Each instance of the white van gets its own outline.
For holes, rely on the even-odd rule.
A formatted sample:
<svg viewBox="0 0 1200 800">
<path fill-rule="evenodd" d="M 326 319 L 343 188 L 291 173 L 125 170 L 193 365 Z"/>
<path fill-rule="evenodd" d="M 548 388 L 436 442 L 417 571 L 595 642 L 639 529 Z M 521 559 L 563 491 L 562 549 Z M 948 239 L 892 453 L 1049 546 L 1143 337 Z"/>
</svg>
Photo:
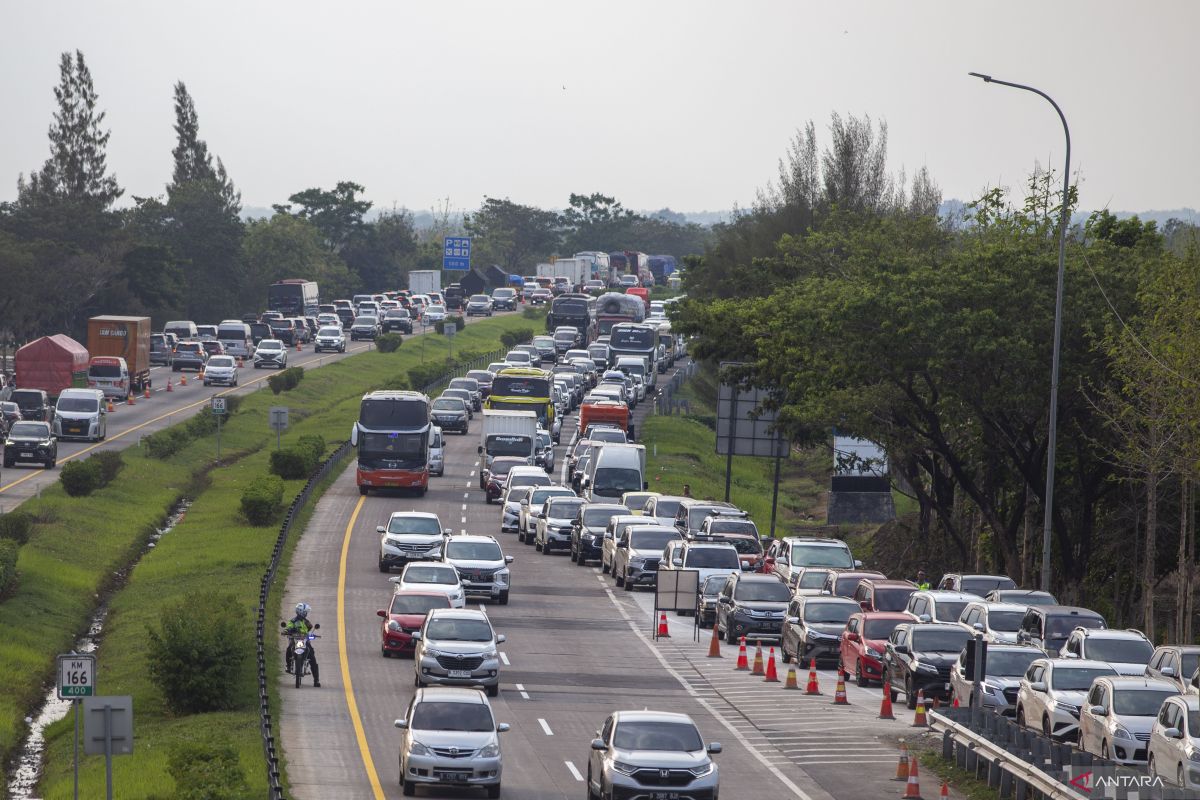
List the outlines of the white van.
<svg viewBox="0 0 1200 800">
<path fill-rule="evenodd" d="M 643 491 L 649 487 L 644 478 L 646 453 L 644 445 L 632 444 L 606 443 L 594 449 L 581 483 L 582 494 L 590 502 L 617 502 L 624 493 Z"/>
<path fill-rule="evenodd" d="M 89 441 L 100 441 L 107 437 L 107 417 L 104 392 L 99 389 L 69 388 L 62 390 L 57 401 L 53 425 L 53 433 L 60 439 L 81 439 Z"/>
<path fill-rule="evenodd" d="M 225 320 L 218 325 L 217 339 L 225 349 L 226 354 L 246 359 L 252 357 L 254 349 L 252 336 L 249 325 L 239 320 Z"/>
<path fill-rule="evenodd" d="M 641 356 L 622 355 L 617 357 L 614 368 L 626 374 L 639 376 L 646 387 L 647 393 L 656 383 L 656 373 L 647 364 L 647 359 Z"/>
<path fill-rule="evenodd" d="M 434 426 L 431 430 L 429 449 L 429 470 L 431 475 L 444 476 L 444 436 L 441 428 Z"/>
<path fill-rule="evenodd" d="M 198 338 L 198 332 L 196 324 L 192 321 L 168 321 L 164 327 L 162 332 L 176 334 L 176 341 L 190 340 L 194 340 Z"/>
</svg>

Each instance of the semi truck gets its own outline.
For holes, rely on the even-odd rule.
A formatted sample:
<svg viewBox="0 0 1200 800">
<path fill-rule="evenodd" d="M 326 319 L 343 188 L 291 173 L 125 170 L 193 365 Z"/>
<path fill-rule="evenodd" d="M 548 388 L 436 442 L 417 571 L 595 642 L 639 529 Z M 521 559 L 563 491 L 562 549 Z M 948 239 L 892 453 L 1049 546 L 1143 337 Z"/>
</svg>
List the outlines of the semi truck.
<svg viewBox="0 0 1200 800">
<path fill-rule="evenodd" d="M 441 272 L 436 270 L 422 270 L 420 271 L 410 271 L 408 275 L 408 289 L 413 294 L 427 294 L 431 292 L 441 292 Z"/>
<path fill-rule="evenodd" d="M 150 353 L 151 319 L 146 317 L 108 315 L 89 318 L 88 324 L 87 348 L 92 359 L 123 359 L 128 371 L 129 390 L 139 394 L 151 387 L 150 368 Z M 96 362 L 102 365 L 109 365 L 108 361 Z"/>
<path fill-rule="evenodd" d="M 588 263 L 590 271 L 586 279 L 597 279 L 603 281 L 607 284 L 610 278 L 609 274 L 610 262 L 608 253 L 600 251 L 583 251 L 574 254 L 574 258 L 578 259 L 582 259 Z"/>
</svg>

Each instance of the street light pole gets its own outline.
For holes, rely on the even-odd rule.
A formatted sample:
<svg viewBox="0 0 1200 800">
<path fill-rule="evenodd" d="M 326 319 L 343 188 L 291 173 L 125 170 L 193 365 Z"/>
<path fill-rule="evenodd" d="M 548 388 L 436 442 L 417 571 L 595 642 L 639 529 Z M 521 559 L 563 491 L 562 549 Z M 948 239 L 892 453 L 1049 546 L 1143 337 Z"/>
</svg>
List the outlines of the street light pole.
<svg viewBox="0 0 1200 800">
<path fill-rule="evenodd" d="M 1038 95 L 1050 103 L 1058 115 L 1063 127 L 1066 143 L 1066 155 L 1063 173 L 1063 186 L 1059 230 L 1058 268 L 1054 325 L 1050 400 L 1042 548 L 1041 579 L 1040 584 L 1042 591 L 1050 591 L 1050 567 L 1057 429 L 1058 396 L 1065 262 L 1065 242 L 1069 216 L 1069 172 L 1071 145 L 1069 129 L 1064 114 L 1056 102 L 1046 93 L 1033 87 L 996 79 L 989 75 L 971 72 L 967 73 L 984 81 L 1031 92 Z"/>
</svg>

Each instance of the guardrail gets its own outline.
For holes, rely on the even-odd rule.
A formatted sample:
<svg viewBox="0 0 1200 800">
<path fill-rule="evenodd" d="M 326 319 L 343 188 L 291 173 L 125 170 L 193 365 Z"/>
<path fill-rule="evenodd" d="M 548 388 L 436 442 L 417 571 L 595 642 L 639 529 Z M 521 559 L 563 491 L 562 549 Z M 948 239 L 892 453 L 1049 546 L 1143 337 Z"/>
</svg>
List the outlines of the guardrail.
<svg viewBox="0 0 1200 800">
<path fill-rule="evenodd" d="M 464 377 L 468 371 L 487 368 L 490 363 L 502 360 L 509 350 L 505 347 L 476 357 L 470 361 L 456 364 L 454 368 L 431 382 L 419 388 L 422 393 L 429 394 L 437 387 L 447 383 L 451 380 L 458 377 Z"/>
<path fill-rule="evenodd" d="M 655 400 L 654 413 L 660 415 L 669 415 L 679 413 L 688 413 L 687 400 L 676 400 L 675 395 L 682 387 L 685 382 L 694 376 L 698 368 L 696 362 L 686 356 L 682 357 L 688 359 L 684 365 L 676 370 L 666 382 L 659 387 Z"/>
</svg>

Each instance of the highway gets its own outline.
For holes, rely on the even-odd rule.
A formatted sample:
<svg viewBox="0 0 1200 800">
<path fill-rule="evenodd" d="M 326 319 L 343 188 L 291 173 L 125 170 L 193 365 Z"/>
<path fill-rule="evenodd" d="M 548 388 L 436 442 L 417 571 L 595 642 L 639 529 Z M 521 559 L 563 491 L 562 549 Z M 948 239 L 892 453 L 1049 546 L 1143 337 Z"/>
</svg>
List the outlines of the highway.
<svg viewBox="0 0 1200 800">
<path fill-rule="evenodd" d="M 317 642 L 323 688 L 295 688 L 286 674 L 277 687 L 283 702 L 280 730 L 292 795 L 300 800 L 400 797 L 395 721 L 413 695 L 413 661 L 381 657 L 377 610 L 385 606 L 394 586 L 377 569 L 378 535 L 375 530 L 396 510 L 435 511 L 455 531 L 496 535 L 506 553 L 514 556 L 512 594 L 508 606 L 482 605 L 497 631 L 504 634 L 501 696 L 492 700 L 497 720 L 513 724 L 503 736 L 505 798 L 583 798 L 589 742 L 605 716 L 613 710 L 647 708 L 688 712 L 697 722 L 706 741 L 719 741 L 722 797 L 815 800 L 901 796 L 904 786 L 894 782 L 898 737 L 913 737 L 912 716 L 897 708 L 897 722 L 878 721 L 880 690 L 848 686 L 850 706 L 832 705 L 835 678 L 830 670 L 820 671 L 822 696 L 812 697 L 734 670 L 737 648 L 722 644 L 723 659 L 707 659 L 708 631 L 693 643 L 691 618 L 669 617 L 671 639 L 655 642 L 650 638 L 652 593 L 613 591 L 612 581 L 595 566 L 577 567 L 564 555 L 545 556 L 517 542 L 514 534 L 499 534 L 499 506 L 486 504 L 478 488 L 477 419 L 470 435 L 448 437 L 445 477 L 434 479 L 426 497 L 359 495 L 349 468 L 324 495 L 294 555 L 284 597 L 285 610 L 302 601 L 310 603 L 324 638 Z M 422 788 L 421 797 L 481 797 L 468 791 L 434 793 Z M 559 460 L 573 432 L 574 417 L 564 428 Z M 636 409 L 639 417 L 649 411 L 650 402 Z"/>
</svg>

